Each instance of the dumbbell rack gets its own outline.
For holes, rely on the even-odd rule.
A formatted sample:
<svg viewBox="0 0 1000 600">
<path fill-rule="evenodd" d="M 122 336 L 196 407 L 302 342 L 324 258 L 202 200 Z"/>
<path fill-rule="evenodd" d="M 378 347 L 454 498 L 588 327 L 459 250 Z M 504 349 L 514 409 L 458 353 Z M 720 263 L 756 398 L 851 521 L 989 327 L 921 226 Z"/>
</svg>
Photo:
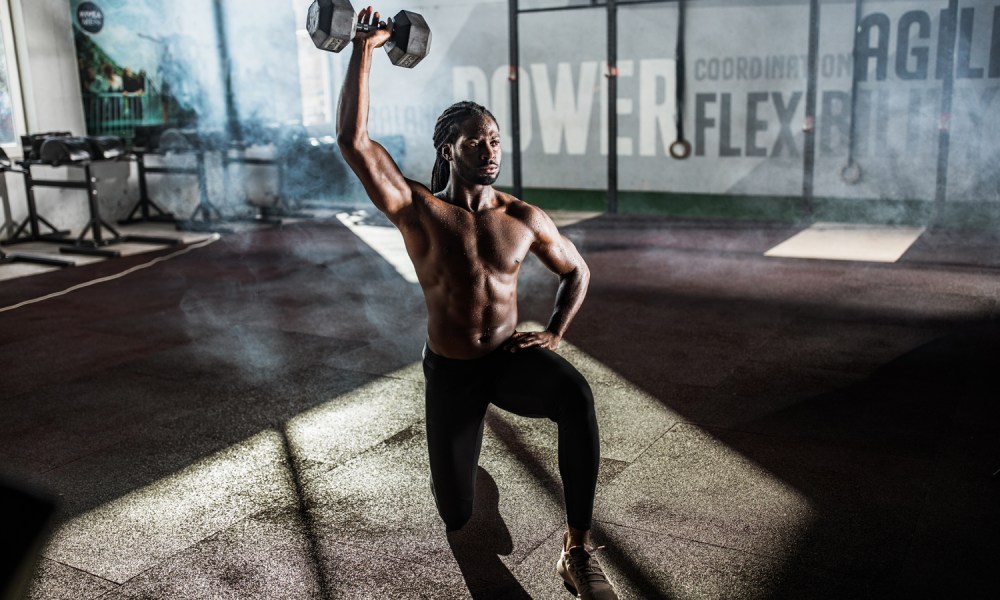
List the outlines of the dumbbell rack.
<svg viewBox="0 0 1000 600">
<path fill-rule="evenodd" d="M 7 264 L 21 262 L 58 267 L 64 267 L 75 266 L 72 261 L 44 256 L 28 255 L 21 253 L 13 253 L 9 254 L 0 249 L 0 264 Z M 19 172 L 19 169 L 13 169 L 9 159 L 0 159 L 0 176 L 4 176 L 8 172 Z M 46 220 L 45 223 L 51 227 L 51 225 Z M 15 231 L 12 226 L 9 231 Z M 7 243 L 5 239 L 2 243 Z"/>
<path fill-rule="evenodd" d="M 108 257 L 120 257 L 120 251 L 104 248 L 112 244 L 127 242 L 162 245 L 173 245 L 181 243 L 180 239 L 149 236 L 123 235 L 101 218 L 97 200 L 96 178 L 92 175 L 92 161 L 71 162 L 57 165 L 37 160 L 17 160 L 20 169 L 9 169 L 20 172 L 24 175 L 29 214 L 5 244 L 14 244 L 30 242 L 46 242 L 64 245 L 60 249 L 61 253 Z M 59 230 L 38 213 L 35 198 L 35 187 L 47 187 L 86 190 L 88 199 L 89 218 L 86 225 L 76 238 L 71 238 L 68 230 Z M 84 180 L 61 180 L 39 179 L 32 176 L 31 167 L 37 165 L 81 168 L 84 172 Z M 49 230 L 43 233 L 40 224 L 44 224 Z M 104 237 L 104 230 L 110 233 L 110 237 Z"/>
</svg>

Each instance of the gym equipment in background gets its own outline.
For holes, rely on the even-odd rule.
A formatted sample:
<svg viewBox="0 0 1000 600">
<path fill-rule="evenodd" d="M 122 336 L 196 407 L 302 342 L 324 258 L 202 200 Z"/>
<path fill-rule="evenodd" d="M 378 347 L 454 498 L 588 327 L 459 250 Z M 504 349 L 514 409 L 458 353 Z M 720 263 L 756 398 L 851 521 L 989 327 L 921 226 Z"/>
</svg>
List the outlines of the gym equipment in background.
<svg viewBox="0 0 1000 600">
<path fill-rule="evenodd" d="M 678 21 L 675 57 L 675 94 L 676 108 L 675 112 L 676 140 L 670 144 L 668 150 L 671 157 L 680 160 L 686 159 L 690 156 L 692 149 L 691 143 L 684 136 L 684 115 L 683 111 L 685 96 L 685 34 L 686 0 L 678 0 Z"/>
<path fill-rule="evenodd" d="M 858 88 L 859 75 L 858 71 L 865 63 L 858 61 L 859 47 L 865 41 L 861 39 L 860 30 L 862 11 L 862 0 L 855 0 L 854 43 L 854 50 L 852 54 L 852 79 L 850 97 L 849 122 L 849 129 L 847 143 L 847 161 L 840 171 L 841 178 L 845 183 L 853 185 L 859 182 L 862 177 L 862 170 L 860 166 L 855 160 L 854 156 L 856 132 Z"/>
<path fill-rule="evenodd" d="M 97 179 L 92 175 L 93 162 L 118 160 L 127 154 L 124 140 L 113 136 L 75 137 L 65 131 L 21 136 L 25 159 L 17 161 L 18 168 L 8 165 L 5 170 L 19 172 L 24 176 L 28 210 L 28 215 L 11 237 L 3 242 L 8 245 L 29 242 L 48 242 L 62 245 L 60 253 L 110 257 L 119 257 L 121 253 L 105 246 L 126 242 L 160 245 L 173 245 L 181 243 L 179 239 L 153 236 L 122 235 L 101 217 L 98 204 Z M 38 213 L 34 190 L 39 187 L 86 190 L 87 194 L 89 217 L 88 222 L 76 238 L 71 237 L 68 230 L 60 230 Z M 60 180 L 35 178 L 32 173 L 33 166 L 63 167 L 83 169 L 83 180 Z M 49 229 L 43 232 L 42 225 Z"/>
<path fill-rule="evenodd" d="M 0 264 L 6 264 L 18 262 L 22 262 L 57 267 L 62 267 L 75 266 L 72 261 L 65 260 L 43 256 L 20 253 L 13 253 L 9 254 L 0 249 Z M 2 148 L 0 148 L 0 176 L 4 175 L 8 172 L 21 172 L 14 168 L 12 162 Z M 9 207 L 6 196 L 4 199 L 5 209 L 9 212 Z M 10 224 L 9 213 L 8 213 L 4 228 Z M 10 226 L 11 233 L 13 237 L 14 228 Z"/>
<path fill-rule="evenodd" d="M 333 52 L 339 52 L 353 40 L 357 32 L 369 32 L 386 26 L 378 23 L 369 24 L 359 23 L 355 12 L 349 0 L 314 0 L 307 13 L 307 30 L 317 48 Z M 431 31 L 425 20 L 420 14 L 402 10 L 393 19 L 391 36 L 384 46 L 392 64 L 400 67 L 411 68 L 415 66 L 429 53 L 431 41 Z"/>
<path fill-rule="evenodd" d="M 254 215 L 228 216 L 211 200 L 208 188 L 207 154 L 219 154 L 223 172 L 223 189 L 229 190 L 229 163 L 266 164 L 275 164 L 275 160 L 248 158 L 239 154 L 235 157 L 230 154 L 232 150 L 242 148 L 242 144 L 235 143 L 220 131 L 203 131 L 194 129 L 160 128 L 144 129 L 137 138 L 131 153 L 139 166 L 140 204 L 145 197 L 146 206 L 156 206 L 149 197 L 147 177 L 151 173 L 196 175 L 198 185 L 198 204 L 187 219 L 171 218 L 178 230 L 207 231 L 225 233 L 233 231 L 227 224 L 238 222 L 246 222 L 265 225 L 280 225 L 282 221 L 264 214 L 260 206 Z M 190 154 L 195 156 L 196 166 L 149 165 L 146 158 L 151 155 L 165 156 L 173 154 Z M 142 203 L 136 208 L 141 209 Z"/>
<path fill-rule="evenodd" d="M 133 146 L 130 158 L 137 163 L 139 192 L 139 198 L 125 219 L 119 220 L 119 224 L 130 224 L 142 222 L 162 222 L 176 224 L 177 220 L 172 213 L 165 210 L 156 203 L 149 195 L 146 177 L 147 172 L 161 172 L 164 167 L 153 166 L 148 168 L 145 162 L 145 156 L 148 148 L 155 148 L 159 146 L 159 140 L 163 129 L 163 125 L 141 125 L 134 128 Z"/>
</svg>

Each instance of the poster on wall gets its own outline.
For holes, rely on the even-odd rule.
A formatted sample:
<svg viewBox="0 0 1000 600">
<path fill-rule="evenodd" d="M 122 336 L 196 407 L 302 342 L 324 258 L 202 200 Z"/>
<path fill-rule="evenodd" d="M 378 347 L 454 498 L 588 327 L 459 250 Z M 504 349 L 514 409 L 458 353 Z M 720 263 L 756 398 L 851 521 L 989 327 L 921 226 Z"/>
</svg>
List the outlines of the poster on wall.
<svg viewBox="0 0 1000 600">
<path fill-rule="evenodd" d="M 137 126 L 167 126 L 209 128 L 221 126 L 225 114 L 224 99 L 221 90 L 221 68 L 218 58 L 218 41 L 212 3 L 198 0 L 175 0 L 171 2 L 137 2 L 129 0 L 69 0 L 87 131 L 90 135 L 117 135 L 131 139 Z"/>
<path fill-rule="evenodd" d="M 0 52 L 0 145 L 6 145 L 15 143 L 17 134 L 14 116 L 14 100 L 5 52 Z M 0 29 L 0 48 L 4 47 L 3 31 Z"/>
</svg>

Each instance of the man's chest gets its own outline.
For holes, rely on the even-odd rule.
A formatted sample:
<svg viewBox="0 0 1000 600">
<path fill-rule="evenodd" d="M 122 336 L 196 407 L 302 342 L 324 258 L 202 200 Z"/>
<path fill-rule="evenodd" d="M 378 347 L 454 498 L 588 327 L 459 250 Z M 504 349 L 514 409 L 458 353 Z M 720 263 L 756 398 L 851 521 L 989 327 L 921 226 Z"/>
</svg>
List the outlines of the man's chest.
<svg viewBox="0 0 1000 600">
<path fill-rule="evenodd" d="M 441 260 L 457 266 L 481 267 L 500 272 L 515 272 L 530 249 L 533 238 L 527 225 L 499 211 L 476 214 L 464 212 L 456 214 L 446 214 L 430 223 L 428 229 L 431 250 Z"/>
</svg>

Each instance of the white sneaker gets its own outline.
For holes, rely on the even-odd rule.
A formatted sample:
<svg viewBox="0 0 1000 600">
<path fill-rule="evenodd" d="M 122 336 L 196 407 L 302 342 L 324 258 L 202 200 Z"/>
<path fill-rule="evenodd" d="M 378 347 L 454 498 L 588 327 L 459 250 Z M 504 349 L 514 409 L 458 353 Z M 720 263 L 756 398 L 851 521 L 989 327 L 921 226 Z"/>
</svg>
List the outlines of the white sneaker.
<svg viewBox="0 0 1000 600">
<path fill-rule="evenodd" d="M 618 600 L 618 596 L 593 553 L 597 549 L 580 546 L 573 546 L 567 550 L 563 550 L 559 559 L 556 564 L 556 571 L 563 579 L 567 588 L 579 598 L 585 600 Z"/>
</svg>

